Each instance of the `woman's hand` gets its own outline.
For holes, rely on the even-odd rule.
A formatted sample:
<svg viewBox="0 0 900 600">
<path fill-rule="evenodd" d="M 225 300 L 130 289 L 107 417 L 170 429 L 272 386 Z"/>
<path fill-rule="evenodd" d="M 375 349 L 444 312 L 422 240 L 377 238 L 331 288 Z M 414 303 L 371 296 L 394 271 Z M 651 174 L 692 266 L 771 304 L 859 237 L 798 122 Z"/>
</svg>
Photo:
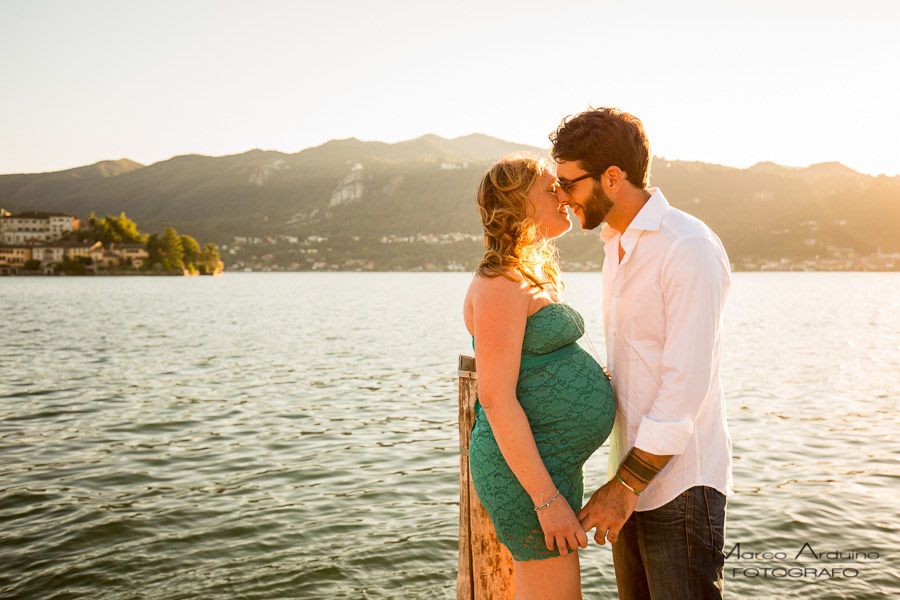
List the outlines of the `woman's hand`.
<svg viewBox="0 0 900 600">
<path fill-rule="evenodd" d="M 572 509 L 562 494 L 561 494 L 548 505 L 537 512 L 544 535 L 547 548 L 552 551 L 555 543 L 561 556 L 565 556 L 570 550 L 574 551 L 577 547 L 586 548 L 588 543 L 587 535 L 581 526 Z"/>
</svg>

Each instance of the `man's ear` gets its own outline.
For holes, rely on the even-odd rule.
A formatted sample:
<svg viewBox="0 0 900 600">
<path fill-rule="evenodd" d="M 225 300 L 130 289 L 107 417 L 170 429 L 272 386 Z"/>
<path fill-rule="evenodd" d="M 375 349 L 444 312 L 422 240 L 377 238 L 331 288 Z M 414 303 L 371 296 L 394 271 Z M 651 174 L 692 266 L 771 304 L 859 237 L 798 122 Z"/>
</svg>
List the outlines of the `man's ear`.
<svg viewBox="0 0 900 600">
<path fill-rule="evenodd" d="M 627 174 L 618 167 L 614 165 L 607 168 L 606 173 L 608 177 L 610 191 L 616 191 L 626 179 Z"/>
</svg>

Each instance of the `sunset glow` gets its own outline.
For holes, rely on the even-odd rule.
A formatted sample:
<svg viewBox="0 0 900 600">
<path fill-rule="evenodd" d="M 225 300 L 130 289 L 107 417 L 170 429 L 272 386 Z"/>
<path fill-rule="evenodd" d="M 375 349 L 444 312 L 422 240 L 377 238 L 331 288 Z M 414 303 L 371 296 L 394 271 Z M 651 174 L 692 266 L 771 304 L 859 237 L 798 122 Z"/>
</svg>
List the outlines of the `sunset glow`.
<svg viewBox="0 0 900 600">
<path fill-rule="evenodd" d="M 170 2 L 131 5 L 96 0 L 76 3 L 40 1 L 0 5 L 0 78 L 4 85 L 0 115 L 0 173 L 48 171 L 126 157 L 147 164 L 181 154 L 228 155 L 258 148 L 295 152 L 340 137 L 398 142 L 432 132 L 449 138 L 476 132 L 544 147 L 560 119 L 591 104 L 617 106 L 642 117 L 657 156 L 746 167 L 762 160 L 797 166 L 836 160 L 867 174 L 900 173 L 900 83 L 889 61 L 900 55 L 900 3 L 864 0 L 849 6 L 835 2 L 643 2 L 484 3 L 467 0 L 446 4 L 411 2 L 256 3 Z"/>
</svg>

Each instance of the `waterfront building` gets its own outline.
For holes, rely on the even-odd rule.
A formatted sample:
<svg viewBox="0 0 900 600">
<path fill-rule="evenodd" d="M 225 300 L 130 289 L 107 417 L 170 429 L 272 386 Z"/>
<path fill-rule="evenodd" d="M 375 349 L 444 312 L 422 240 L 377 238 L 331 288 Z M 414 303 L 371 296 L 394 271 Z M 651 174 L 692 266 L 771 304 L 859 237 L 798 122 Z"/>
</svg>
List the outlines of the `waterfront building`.
<svg viewBox="0 0 900 600">
<path fill-rule="evenodd" d="M 35 243 L 31 245 L 32 258 L 41 262 L 42 268 L 52 264 L 62 262 L 65 258 L 66 248 L 59 244 L 45 243 Z"/>
<path fill-rule="evenodd" d="M 0 274 L 15 274 L 21 272 L 24 268 L 25 262 L 32 259 L 32 252 L 29 246 L 22 244 L 0 244 Z"/>
<path fill-rule="evenodd" d="M 110 243 L 109 252 L 118 257 L 123 265 L 130 265 L 136 268 L 140 268 L 149 256 L 145 244 L 137 243 Z"/>
<path fill-rule="evenodd" d="M 4 210 L 0 215 L 0 243 L 8 245 L 52 241 L 60 238 L 67 233 L 78 230 L 79 226 L 79 219 L 65 213 L 57 212 L 27 211 L 16 214 L 11 214 Z"/>
<path fill-rule="evenodd" d="M 94 263 L 102 253 L 103 249 L 101 242 L 84 242 L 68 241 L 61 243 L 65 250 L 65 256 L 67 260 L 75 260 L 79 258 L 90 258 Z"/>
<path fill-rule="evenodd" d="M 31 258 L 41 261 L 41 270 L 49 274 L 53 272 L 55 266 L 67 260 L 72 261 L 80 259 L 90 259 L 93 264 L 97 263 L 103 253 L 102 242 L 80 242 L 71 240 L 39 243 L 30 245 Z"/>
<path fill-rule="evenodd" d="M 106 270 L 117 268 L 121 263 L 121 257 L 110 250 L 102 250 L 95 264 L 101 269 Z"/>
</svg>

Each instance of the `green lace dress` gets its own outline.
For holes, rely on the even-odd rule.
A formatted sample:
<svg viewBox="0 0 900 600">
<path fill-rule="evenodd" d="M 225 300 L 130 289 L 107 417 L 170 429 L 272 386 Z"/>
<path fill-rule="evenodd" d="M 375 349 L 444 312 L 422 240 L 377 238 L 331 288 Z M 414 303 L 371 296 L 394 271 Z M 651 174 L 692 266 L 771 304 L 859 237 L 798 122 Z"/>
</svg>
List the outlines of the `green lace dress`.
<svg viewBox="0 0 900 600">
<path fill-rule="evenodd" d="M 529 316 L 526 324 L 516 394 L 529 422 L 539 453 L 554 483 L 576 513 L 582 506 L 584 489 L 583 464 L 609 436 L 615 416 L 615 401 L 611 385 L 600 365 L 575 342 L 582 336 L 584 328 L 582 316 L 565 303 L 553 303 Z M 507 546 L 515 560 L 537 560 L 559 556 L 558 550 L 548 551 L 532 501 L 503 458 L 481 404 L 476 402 L 474 424 L 469 448 L 470 465 L 474 486 L 480 500 L 490 516 L 500 542 Z"/>
</svg>

